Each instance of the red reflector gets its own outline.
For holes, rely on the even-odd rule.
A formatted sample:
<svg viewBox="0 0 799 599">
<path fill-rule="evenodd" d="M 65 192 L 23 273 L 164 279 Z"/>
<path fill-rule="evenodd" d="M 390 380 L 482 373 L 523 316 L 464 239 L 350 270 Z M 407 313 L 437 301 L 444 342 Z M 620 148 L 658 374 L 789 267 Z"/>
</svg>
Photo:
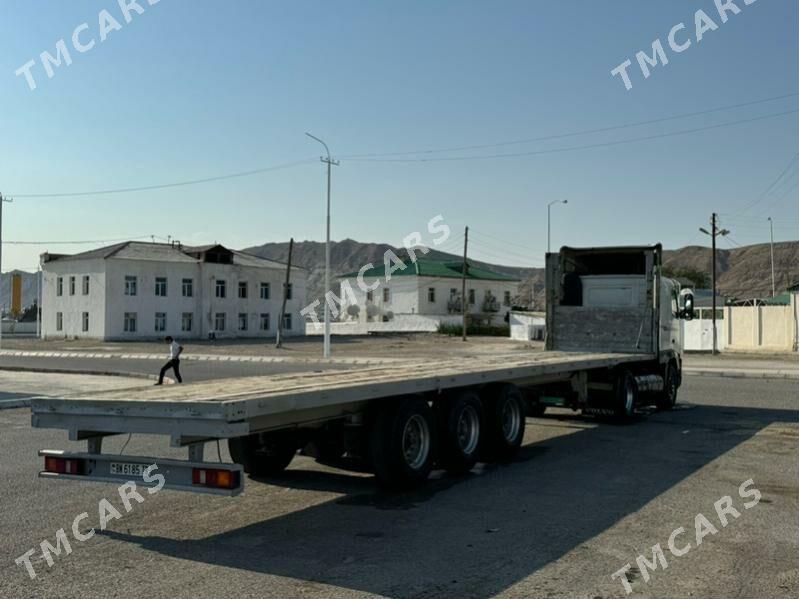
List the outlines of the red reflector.
<svg viewBox="0 0 799 599">
<path fill-rule="evenodd" d="M 84 460 L 63 458 L 50 456 L 45 456 L 45 463 L 44 467 L 45 471 L 60 474 L 83 475 L 85 472 L 84 466 L 85 464 Z"/>
<path fill-rule="evenodd" d="M 237 486 L 239 473 L 227 470 L 194 468 L 192 474 L 193 484 L 198 485 L 215 488 L 233 489 Z"/>
</svg>

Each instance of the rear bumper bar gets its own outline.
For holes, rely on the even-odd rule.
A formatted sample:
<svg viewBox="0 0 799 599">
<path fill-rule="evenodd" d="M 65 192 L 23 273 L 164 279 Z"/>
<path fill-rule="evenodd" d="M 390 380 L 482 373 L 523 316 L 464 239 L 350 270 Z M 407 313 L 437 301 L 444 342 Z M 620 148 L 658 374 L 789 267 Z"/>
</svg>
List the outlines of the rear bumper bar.
<svg viewBox="0 0 799 599">
<path fill-rule="evenodd" d="M 241 465 L 216 462 L 197 462 L 150 457 L 89 453 L 74 453 L 57 450 L 39 450 L 39 457 L 55 458 L 49 462 L 64 464 L 66 459 L 69 464 L 58 472 L 47 468 L 39 473 L 39 478 L 122 484 L 133 481 L 138 487 L 165 489 L 229 496 L 236 496 L 242 492 L 244 477 Z M 224 481 L 224 486 L 212 486 L 216 481 Z M 147 475 L 141 472 L 154 465 Z"/>
</svg>

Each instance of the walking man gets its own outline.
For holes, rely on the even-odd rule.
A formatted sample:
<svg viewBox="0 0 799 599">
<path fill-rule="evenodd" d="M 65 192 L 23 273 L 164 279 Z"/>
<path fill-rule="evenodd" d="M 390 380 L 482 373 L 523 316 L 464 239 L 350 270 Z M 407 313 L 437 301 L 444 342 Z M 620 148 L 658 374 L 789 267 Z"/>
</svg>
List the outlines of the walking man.
<svg viewBox="0 0 799 599">
<path fill-rule="evenodd" d="M 175 377 L 178 383 L 182 383 L 182 379 L 179 368 L 180 366 L 180 356 L 184 348 L 170 336 L 166 336 L 165 341 L 169 346 L 169 360 L 162 368 L 160 372 L 159 379 L 156 385 L 162 385 L 165 374 L 170 368 L 173 369 Z"/>
</svg>

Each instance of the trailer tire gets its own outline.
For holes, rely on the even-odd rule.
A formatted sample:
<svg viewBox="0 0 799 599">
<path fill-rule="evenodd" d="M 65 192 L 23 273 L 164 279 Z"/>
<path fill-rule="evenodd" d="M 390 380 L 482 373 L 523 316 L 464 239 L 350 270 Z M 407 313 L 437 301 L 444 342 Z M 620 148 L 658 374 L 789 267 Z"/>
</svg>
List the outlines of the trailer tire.
<svg viewBox="0 0 799 599">
<path fill-rule="evenodd" d="M 233 461 L 242 465 L 244 471 L 252 476 L 274 476 L 284 471 L 294 458 L 298 449 L 296 436 L 291 431 L 273 431 L 228 439 L 228 446 Z"/>
<path fill-rule="evenodd" d="M 382 406 L 372 423 L 369 439 L 370 460 L 378 482 L 385 487 L 398 490 L 414 488 L 425 482 L 432 469 L 435 456 L 435 435 L 434 414 L 427 402 L 422 399 L 414 397 L 406 397 Z"/>
<path fill-rule="evenodd" d="M 614 390 L 614 413 L 617 420 L 621 422 L 627 422 L 634 416 L 635 408 L 638 398 L 638 390 L 634 376 L 629 371 L 624 371 L 617 377 Z"/>
<path fill-rule="evenodd" d="M 656 407 L 663 411 L 672 409 L 676 404 L 679 386 L 679 375 L 676 366 L 673 362 L 669 362 L 665 368 L 664 377 L 664 387 L 662 392 L 658 393 L 656 400 Z"/>
<path fill-rule="evenodd" d="M 461 474 L 470 471 L 478 461 L 482 429 L 484 416 L 482 403 L 478 395 L 472 392 L 464 392 L 447 401 L 441 402 L 438 413 L 439 463 L 440 467 L 451 473 Z"/>
<path fill-rule="evenodd" d="M 521 446 L 525 431 L 525 416 L 526 412 L 521 391 L 515 384 L 503 384 L 488 387 L 483 395 L 483 402 L 485 413 L 481 454 L 482 461 L 506 460 L 514 456 Z"/>
</svg>

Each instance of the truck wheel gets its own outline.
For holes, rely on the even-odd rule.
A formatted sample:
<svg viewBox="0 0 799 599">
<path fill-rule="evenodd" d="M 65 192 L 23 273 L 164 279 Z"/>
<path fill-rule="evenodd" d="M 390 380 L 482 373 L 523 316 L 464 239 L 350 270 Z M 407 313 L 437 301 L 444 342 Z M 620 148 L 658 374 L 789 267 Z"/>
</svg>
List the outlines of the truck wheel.
<svg viewBox="0 0 799 599">
<path fill-rule="evenodd" d="M 506 384 L 498 386 L 489 387 L 484 398 L 485 413 L 482 455 L 486 461 L 490 461 L 508 459 L 517 453 L 522 443 L 525 430 L 525 408 L 522 395 L 518 387 L 512 384 Z"/>
<path fill-rule="evenodd" d="M 442 402 L 438 420 L 439 428 L 439 465 L 450 473 L 464 473 L 470 471 L 478 461 L 478 457 L 483 416 L 483 407 L 478 395 L 471 392 L 464 392 L 450 401 Z"/>
<path fill-rule="evenodd" d="M 614 414 L 619 421 L 627 421 L 633 417 L 638 396 L 638 391 L 635 379 L 630 372 L 625 371 L 617 378 L 614 391 L 615 395 L 614 402 Z"/>
<path fill-rule="evenodd" d="M 378 481 L 381 485 L 395 489 L 408 489 L 422 484 L 428 477 L 433 465 L 435 449 L 435 432 L 433 411 L 425 400 L 409 397 L 391 403 L 383 407 L 374 420 L 370 434 L 370 455 L 373 468 Z"/>
<path fill-rule="evenodd" d="M 656 400 L 656 407 L 660 410 L 671 410 L 676 404 L 679 385 L 679 376 L 676 367 L 672 361 L 666 367 L 664 375 L 664 388 L 662 392 L 658 393 Z"/>
<path fill-rule="evenodd" d="M 231 456 L 234 462 L 241 464 L 245 472 L 253 476 L 274 476 L 285 470 L 294 457 L 298 449 L 295 435 L 288 431 L 273 431 L 275 432 L 258 433 L 242 437 L 228 439 L 228 445 Z"/>
</svg>

